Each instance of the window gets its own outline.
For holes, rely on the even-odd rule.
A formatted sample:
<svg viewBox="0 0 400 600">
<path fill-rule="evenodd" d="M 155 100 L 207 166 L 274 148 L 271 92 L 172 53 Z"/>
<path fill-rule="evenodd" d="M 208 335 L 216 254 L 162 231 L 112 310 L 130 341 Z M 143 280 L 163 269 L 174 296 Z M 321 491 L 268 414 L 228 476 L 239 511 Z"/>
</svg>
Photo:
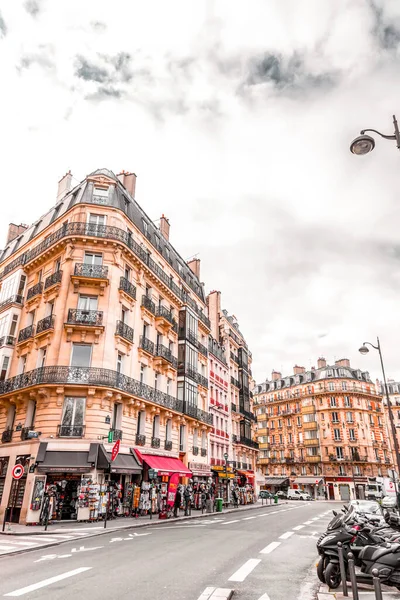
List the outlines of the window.
<svg viewBox="0 0 400 600">
<path fill-rule="evenodd" d="M 34 400 L 29 400 L 27 405 L 27 409 L 24 427 L 27 428 L 32 429 L 34 425 L 36 412 L 36 401 Z"/>
<path fill-rule="evenodd" d="M 143 219 L 142 218 L 143 230 L 144 233 L 147 237 L 148 235 L 148 226 L 147 222 Z"/>
<path fill-rule="evenodd" d="M 319 448 L 317 447 L 308 447 L 306 452 L 307 456 L 318 456 L 318 452 Z"/>
<path fill-rule="evenodd" d="M 4 381 L 6 378 L 10 357 L 4 355 L 0 373 L 0 381 Z"/>
<path fill-rule="evenodd" d="M 103 261 L 103 255 L 101 254 L 97 254 L 89 252 L 85 252 L 84 258 L 84 262 L 85 264 L 96 265 L 102 265 Z"/>
<path fill-rule="evenodd" d="M 146 381 L 146 369 L 147 367 L 145 365 L 141 364 L 140 371 L 140 383 L 144 384 Z"/>
<path fill-rule="evenodd" d="M 14 405 L 10 405 L 7 412 L 6 425 L 6 429 L 9 430 L 13 430 L 14 426 L 16 410 L 16 406 Z"/>
<path fill-rule="evenodd" d="M 349 423 L 353 423 L 353 413 L 351 412 L 346 412 L 346 421 Z"/>
<path fill-rule="evenodd" d="M 165 258 L 166 258 L 169 263 L 170 261 L 170 252 L 169 248 L 165 246 L 164 249 Z"/>
<path fill-rule="evenodd" d="M 184 452 L 186 439 L 186 426 L 184 425 L 180 425 L 179 434 L 179 442 L 180 452 Z"/>
<path fill-rule="evenodd" d="M 84 429 L 85 405 L 86 399 L 84 398 L 66 397 L 64 401 L 62 420 L 59 433 L 60 437 L 82 437 Z"/>
<path fill-rule="evenodd" d="M 145 425 L 146 415 L 145 411 L 140 411 L 138 412 L 137 425 L 137 434 L 140 435 L 144 435 L 145 431 Z"/>
<path fill-rule="evenodd" d="M 59 272 L 61 268 L 61 258 L 59 258 L 55 261 L 54 268 L 54 272 Z"/>
<path fill-rule="evenodd" d="M 306 422 L 314 422 L 316 421 L 316 417 L 315 413 L 309 413 L 311 414 L 307 414 L 303 415 L 303 421 Z"/>
<path fill-rule="evenodd" d="M 155 438 L 159 438 L 160 434 L 160 417 L 159 415 L 155 415 L 153 419 L 153 424 L 152 437 Z"/>
<path fill-rule="evenodd" d="M 336 412 L 332 412 L 332 422 L 334 423 L 338 423 L 339 421 L 338 417 L 338 413 Z"/>
<path fill-rule="evenodd" d="M 330 406 L 333 407 L 337 407 L 337 402 L 335 397 L 331 397 L 330 400 Z"/>
<path fill-rule="evenodd" d="M 18 370 L 18 374 L 22 374 L 25 372 L 26 368 L 27 356 L 25 355 L 23 356 L 21 356 L 19 360 Z"/>
<path fill-rule="evenodd" d="M 15 335 L 16 329 L 18 321 L 18 315 L 14 314 L 13 313 L 10 329 L 9 333 L 13 338 Z"/>
<path fill-rule="evenodd" d="M 166 423 L 166 440 L 168 441 L 172 441 L 172 420 L 170 419 L 168 419 Z"/>
<path fill-rule="evenodd" d="M 80 295 L 78 301 L 78 309 L 82 311 L 96 311 L 98 306 L 98 297 L 96 296 L 88 296 Z"/>
<path fill-rule="evenodd" d="M 154 389 L 157 390 L 158 388 L 158 373 L 155 373 L 154 380 Z"/>
<path fill-rule="evenodd" d="M 96 187 L 94 187 L 93 192 L 93 197 L 92 199 L 94 204 L 105 205 L 108 203 L 109 190 L 107 189 L 100 188 Z"/>
<path fill-rule="evenodd" d="M 350 398 L 349 396 L 345 396 L 344 399 L 344 406 L 346 407 L 350 407 L 351 405 Z"/>
<path fill-rule="evenodd" d="M 341 437 L 341 434 L 340 429 L 334 429 L 334 437 L 335 441 L 340 441 Z"/>
<path fill-rule="evenodd" d="M 125 265 L 124 273 L 124 277 L 129 281 L 131 280 L 131 268 L 129 266 Z"/>
<path fill-rule="evenodd" d="M 92 346 L 88 344 L 78 344 L 74 343 L 72 348 L 71 363 L 71 367 L 90 367 L 91 361 Z"/>
<path fill-rule="evenodd" d="M 335 386 L 334 382 L 330 382 L 329 381 L 328 386 L 329 391 L 333 391 L 335 390 Z"/>
<path fill-rule="evenodd" d="M 349 429 L 349 437 L 350 441 L 356 441 L 355 432 L 355 430 L 353 429 Z"/>
<path fill-rule="evenodd" d="M 345 470 L 343 465 L 339 465 L 339 475 L 346 475 Z"/>
<path fill-rule="evenodd" d="M 104 226 L 106 223 L 106 215 L 94 214 L 91 213 L 89 216 L 88 221 L 89 224 L 97 229 L 98 226 Z"/>
<path fill-rule="evenodd" d="M 44 347 L 39 349 L 38 354 L 37 367 L 40 368 L 45 366 L 46 357 L 47 351 L 47 347 Z"/>
<path fill-rule="evenodd" d="M 342 447 L 336 447 L 336 455 L 337 459 L 342 459 L 344 458 L 343 449 Z"/>
<path fill-rule="evenodd" d="M 23 295 L 26 282 L 26 277 L 25 275 L 21 275 L 21 276 L 18 289 L 18 295 Z"/>
<path fill-rule="evenodd" d="M 118 353 L 117 358 L 117 360 L 116 369 L 118 373 L 122 373 L 123 371 L 123 358 L 122 354 Z"/>
<path fill-rule="evenodd" d="M 347 382 L 343 381 L 342 384 L 342 390 L 345 391 L 347 390 Z"/>
</svg>

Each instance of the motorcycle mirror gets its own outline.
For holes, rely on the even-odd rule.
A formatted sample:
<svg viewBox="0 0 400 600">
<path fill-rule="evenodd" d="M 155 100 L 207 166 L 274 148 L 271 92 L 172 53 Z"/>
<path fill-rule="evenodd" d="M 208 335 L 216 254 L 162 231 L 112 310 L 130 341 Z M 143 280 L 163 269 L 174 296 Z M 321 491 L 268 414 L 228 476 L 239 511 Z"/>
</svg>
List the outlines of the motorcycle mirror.
<svg viewBox="0 0 400 600">
<path fill-rule="evenodd" d="M 338 512 L 337 514 L 337 511 L 334 510 L 332 511 L 334 516 L 337 516 Z"/>
</svg>

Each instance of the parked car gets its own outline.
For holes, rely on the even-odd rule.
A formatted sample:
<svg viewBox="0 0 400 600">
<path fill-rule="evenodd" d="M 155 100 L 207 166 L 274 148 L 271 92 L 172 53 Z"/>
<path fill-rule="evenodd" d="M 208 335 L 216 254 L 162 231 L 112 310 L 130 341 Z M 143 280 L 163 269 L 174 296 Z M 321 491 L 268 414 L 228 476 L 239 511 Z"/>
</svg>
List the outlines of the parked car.
<svg viewBox="0 0 400 600">
<path fill-rule="evenodd" d="M 288 497 L 287 492 L 281 490 L 276 493 L 276 496 L 277 494 L 278 498 L 283 499 L 287 499 Z"/>
<path fill-rule="evenodd" d="M 259 495 L 260 499 L 270 499 L 274 497 L 274 495 L 270 492 L 266 490 L 260 490 L 260 494 Z"/>
<path fill-rule="evenodd" d="M 392 495 L 386 495 L 388 496 L 384 496 L 381 503 L 382 507 L 387 508 L 395 508 L 397 505 L 396 497 Z"/>
<path fill-rule="evenodd" d="M 360 514 L 368 515 L 370 517 L 375 517 L 379 518 L 380 523 L 384 524 L 384 514 L 382 508 L 378 502 L 374 500 L 352 500 L 345 505 L 348 509 L 352 508 L 356 512 Z"/>
<path fill-rule="evenodd" d="M 299 500 L 308 501 L 312 500 L 311 496 L 307 493 L 301 490 L 295 489 L 289 489 L 287 493 L 287 498 L 290 500 Z"/>
</svg>

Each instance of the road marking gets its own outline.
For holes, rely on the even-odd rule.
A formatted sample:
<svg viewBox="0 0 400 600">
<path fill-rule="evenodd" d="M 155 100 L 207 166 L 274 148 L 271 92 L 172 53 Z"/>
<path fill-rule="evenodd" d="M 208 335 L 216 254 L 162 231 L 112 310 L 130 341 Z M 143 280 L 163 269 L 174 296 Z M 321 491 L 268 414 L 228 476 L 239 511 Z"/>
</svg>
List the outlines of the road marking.
<svg viewBox="0 0 400 600">
<path fill-rule="evenodd" d="M 221 523 L 222 525 L 234 523 L 239 522 L 239 519 L 235 520 L 227 521 L 223 523 Z"/>
<path fill-rule="evenodd" d="M 198 600 L 208 600 L 213 592 L 214 592 L 216 588 L 212 587 L 206 587 L 202 594 L 199 596 Z"/>
<path fill-rule="evenodd" d="M 317 516 L 317 517 L 312 518 L 311 521 L 314 521 L 319 520 L 320 517 Z"/>
<path fill-rule="evenodd" d="M 260 600 L 270 600 L 270 598 L 268 594 L 266 593 L 262 595 L 259 599 Z"/>
<path fill-rule="evenodd" d="M 12 547 L 8 546 L 0 546 L 0 550 L 3 551 L 7 551 L 11 552 L 13 549 Z"/>
<path fill-rule="evenodd" d="M 24 540 L 35 541 L 39 543 L 42 541 L 47 542 L 54 541 L 58 540 L 56 536 L 52 537 L 44 536 L 36 536 L 22 537 L 18 536 L 18 538 Z"/>
<path fill-rule="evenodd" d="M 229 581 L 243 582 L 245 579 L 255 568 L 261 561 L 261 559 L 249 559 L 246 563 L 239 568 L 229 579 Z"/>
<path fill-rule="evenodd" d="M 14 540 L 9 542 L 8 541 L 3 543 L 9 543 L 13 545 L 30 546 L 36 546 L 37 544 L 36 542 L 30 541 L 29 542 L 25 541 L 18 541 Z"/>
<path fill-rule="evenodd" d="M 305 525 L 299 525 L 295 527 L 293 527 L 294 532 L 295 531 L 297 531 L 305 527 L 303 526 Z"/>
<path fill-rule="evenodd" d="M 294 533 L 293 531 L 289 531 L 284 533 L 280 536 L 279 535 L 279 539 L 287 539 L 293 535 Z"/>
<path fill-rule="evenodd" d="M 105 528 L 102 526 L 98 527 L 86 527 L 88 528 L 81 527 L 77 530 L 72 528 L 65 528 L 53 530 L 56 532 L 72 532 L 79 533 L 79 531 L 84 531 L 101 530 Z"/>
<path fill-rule="evenodd" d="M 242 521 L 249 520 L 257 518 L 254 516 L 250 516 L 252 517 L 248 517 L 241 520 L 244 520 Z"/>
<path fill-rule="evenodd" d="M 93 567 L 81 567 L 74 570 L 55 576 L 31 585 L 9 593 L 4 596 L 11 597 L 18 597 L 24 595 L 28 593 L 47 586 L 70 577 L 77 575 L 89 570 Z"/>
<path fill-rule="evenodd" d="M 311 519 L 310 521 L 303 522 L 304 525 L 308 525 L 312 524 L 312 523 Z"/>
<path fill-rule="evenodd" d="M 274 550 L 281 545 L 281 542 L 273 542 L 269 544 L 264 548 L 264 549 L 259 552 L 263 554 L 268 554 L 272 552 Z"/>
</svg>

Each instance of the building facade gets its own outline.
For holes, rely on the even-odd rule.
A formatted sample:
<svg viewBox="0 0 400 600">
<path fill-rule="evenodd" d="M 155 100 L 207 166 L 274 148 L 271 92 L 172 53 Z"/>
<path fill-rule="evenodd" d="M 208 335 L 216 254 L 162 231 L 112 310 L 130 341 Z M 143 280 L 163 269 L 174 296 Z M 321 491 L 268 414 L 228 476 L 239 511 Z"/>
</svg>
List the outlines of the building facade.
<svg viewBox="0 0 400 600">
<path fill-rule="evenodd" d="M 265 478 L 266 487 L 275 491 L 289 486 L 302 488 L 314 497 L 345 500 L 364 497 L 368 478 L 387 475 L 387 469 L 392 467 L 392 459 L 383 412 L 382 396 L 377 392 L 367 372 L 352 368 L 347 359 L 337 360 L 334 365 L 328 366 L 324 358 L 319 358 L 318 367 L 307 371 L 303 367 L 295 366 L 292 375 L 285 377 L 273 370 L 271 379 L 255 387 L 254 397 L 258 424 L 258 438 L 260 449 L 258 464 Z"/>
<path fill-rule="evenodd" d="M 53 208 L 30 227 L 14 226 L 5 249 L 0 257 L 0 519 L 6 510 L 7 521 L 38 523 L 44 489 L 49 485 L 58 489 L 58 507 L 53 507 L 55 518 L 77 518 L 78 494 L 83 479 L 101 484 L 108 479 L 117 481 L 124 502 L 135 480 L 148 478 L 150 472 L 165 482 L 171 477 L 207 479 L 211 473 L 208 442 L 213 420 L 208 405 L 208 344 L 210 329 L 203 287 L 199 279 L 199 261 L 185 262 L 169 241 L 169 222 L 163 215 L 158 229 L 135 200 L 136 175 L 124 172 L 117 176 L 105 169 L 99 169 L 71 190 L 72 175 L 68 173 L 60 182 L 57 202 Z M 110 453 L 115 440 L 120 440 L 120 454 L 110 468 Z M 24 466 L 23 478 L 12 479 L 11 471 L 16 463 Z"/>
</svg>

